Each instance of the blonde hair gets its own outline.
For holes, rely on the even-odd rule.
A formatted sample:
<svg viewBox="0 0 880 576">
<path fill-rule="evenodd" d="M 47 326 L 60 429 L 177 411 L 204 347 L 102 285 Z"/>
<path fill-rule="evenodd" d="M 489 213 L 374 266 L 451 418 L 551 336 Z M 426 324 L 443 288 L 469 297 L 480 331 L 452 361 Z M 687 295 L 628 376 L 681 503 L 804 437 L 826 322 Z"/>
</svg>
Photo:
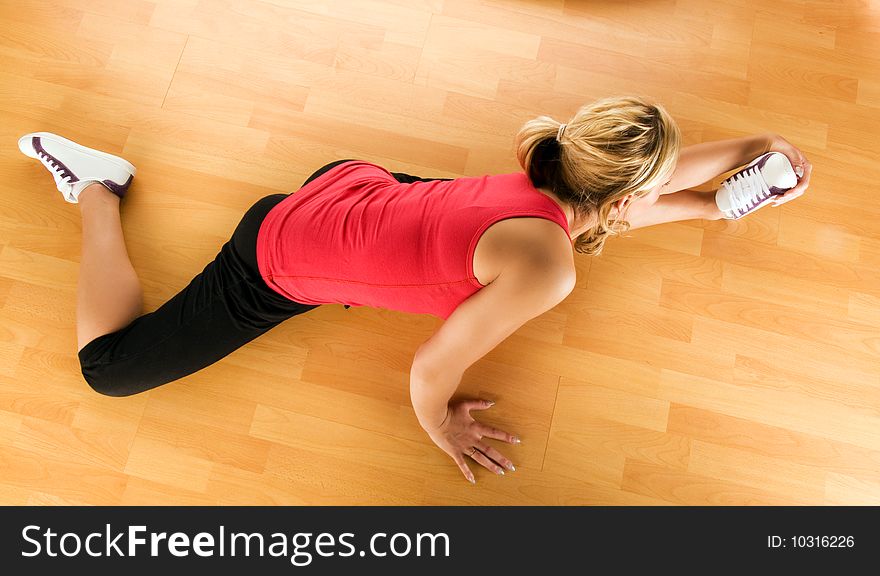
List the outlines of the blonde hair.
<svg viewBox="0 0 880 576">
<path fill-rule="evenodd" d="M 578 236 L 575 243 L 575 251 L 591 255 L 600 255 L 609 235 L 618 235 L 629 230 L 630 224 L 619 216 L 611 218 L 614 203 L 632 193 L 637 199 L 646 196 L 672 170 L 677 160 L 681 144 L 680 130 L 670 114 L 660 105 L 635 96 L 604 98 L 581 107 L 565 125 L 547 116 L 541 116 L 525 123 L 516 138 L 517 158 L 534 186 L 548 188 L 560 199 L 573 207 L 576 222 L 595 215 L 597 222 L 590 230 Z"/>
</svg>

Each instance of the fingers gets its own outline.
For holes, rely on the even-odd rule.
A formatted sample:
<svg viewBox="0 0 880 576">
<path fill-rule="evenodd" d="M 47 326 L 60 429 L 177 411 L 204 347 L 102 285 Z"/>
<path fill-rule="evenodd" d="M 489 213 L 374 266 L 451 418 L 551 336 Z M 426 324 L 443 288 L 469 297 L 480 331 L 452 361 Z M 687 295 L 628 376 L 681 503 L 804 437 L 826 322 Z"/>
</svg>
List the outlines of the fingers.
<svg viewBox="0 0 880 576">
<path fill-rule="evenodd" d="M 488 458 L 482 451 L 478 449 L 473 452 L 470 456 L 476 461 L 495 474 L 504 475 L 503 469 L 497 464 Z"/>
<path fill-rule="evenodd" d="M 809 183 L 810 175 L 812 171 L 812 164 L 805 158 L 801 158 L 801 161 L 798 163 L 793 165 L 796 175 L 798 179 L 798 184 Z"/>
<path fill-rule="evenodd" d="M 780 206 L 800 196 L 804 191 L 796 192 L 796 188 L 788 191 L 784 194 L 777 196 L 772 205 L 776 207 Z"/>
<path fill-rule="evenodd" d="M 806 160 L 803 165 L 803 176 L 795 187 L 776 197 L 773 203 L 774 207 L 787 203 L 803 195 L 809 185 L 812 171 L 812 165 Z"/>
<path fill-rule="evenodd" d="M 512 444 L 519 444 L 520 440 L 513 435 L 494 427 L 481 424 L 475 421 L 472 417 L 466 416 L 459 411 L 459 420 L 465 422 L 466 428 L 452 444 L 461 448 L 447 447 L 457 452 L 452 456 L 462 472 L 470 482 L 475 483 L 473 474 L 466 464 L 464 456 L 469 456 L 479 464 L 496 474 L 503 475 L 505 469 L 514 471 L 515 467 L 512 462 L 497 450 L 481 441 L 483 437 L 500 440 Z M 494 405 L 494 401 L 486 399 L 477 399 L 460 402 L 457 410 L 463 410 L 468 413 L 472 410 L 485 410 Z"/>
<path fill-rule="evenodd" d="M 473 410 L 484 410 L 494 405 L 494 401 L 485 399 L 479 399 L 468 401 L 463 403 L 468 411 Z"/>
<path fill-rule="evenodd" d="M 781 142 L 776 146 L 775 146 L 770 149 L 783 153 L 788 158 L 792 166 L 795 167 L 804 163 L 806 159 L 802 151 L 783 138 L 780 138 Z"/>
<path fill-rule="evenodd" d="M 515 471 L 515 468 L 512 462 L 497 450 L 493 447 L 481 442 L 476 444 L 477 449 L 494 462 L 511 471 Z"/>
<path fill-rule="evenodd" d="M 800 149 L 794 146 L 782 137 L 777 135 L 774 140 L 774 143 L 771 149 L 784 153 L 788 158 L 797 176 L 798 180 L 797 185 L 783 194 L 776 197 L 771 205 L 775 206 L 780 206 L 797 198 L 803 194 L 809 185 L 810 177 L 812 170 L 812 165 Z"/>
<path fill-rule="evenodd" d="M 464 475 L 467 480 L 473 484 L 475 483 L 475 479 L 466 462 L 462 455 L 458 455 L 454 460 Z"/>
<path fill-rule="evenodd" d="M 813 169 L 812 165 L 809 161 L 805 161 L 803 165 L 804 174 L 801 179 L 801 183 L 805 184 L 805 189 L 809 183 Z"/>
<path fill-rule="evenodd" d="M 513 435 L 491 426 L 480 424 L 478 430 L 482 436 L 504 441 L 511 444 L 516 444 L 521 443 L 519 439 Z"/>
</svg>

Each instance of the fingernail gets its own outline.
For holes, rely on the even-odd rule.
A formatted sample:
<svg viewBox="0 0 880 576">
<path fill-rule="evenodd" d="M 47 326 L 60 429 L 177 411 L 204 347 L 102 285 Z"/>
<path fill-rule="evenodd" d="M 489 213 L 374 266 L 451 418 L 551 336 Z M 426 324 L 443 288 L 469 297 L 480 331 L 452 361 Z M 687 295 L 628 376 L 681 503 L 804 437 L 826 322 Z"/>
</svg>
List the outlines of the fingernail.
<svg viewBox="0 0 880 576">
<path fill-rule="evenodd" d="M 521 442 L 521 441 L 518 437 L 514 437 L 513 442 L 515 444 L 520 444 Z"/>
<path fill-rule="evenodd" d="M 511 462 L 508 466 L 508 468 L 509 470 L 514 471 L 516 470 L 514 465 Z"/>
<path fill-rule="evenodd" d="M 505 474 L 503 470 L 503 469 L 500 468 L 495 472 L 500 475 L 504 475 Z"/>
<path fill-rule="evenodd" d="M 487 403 L 488 406 L 491 406 L 495 404 L 495 402 L 491 400 L 488 400 Z"/>
<path fill-rule="evenodd" d="M 470 483 L 475 484 L 475 480 L 473 476 L 469 476 L 468 479 Z"/>
</svg>

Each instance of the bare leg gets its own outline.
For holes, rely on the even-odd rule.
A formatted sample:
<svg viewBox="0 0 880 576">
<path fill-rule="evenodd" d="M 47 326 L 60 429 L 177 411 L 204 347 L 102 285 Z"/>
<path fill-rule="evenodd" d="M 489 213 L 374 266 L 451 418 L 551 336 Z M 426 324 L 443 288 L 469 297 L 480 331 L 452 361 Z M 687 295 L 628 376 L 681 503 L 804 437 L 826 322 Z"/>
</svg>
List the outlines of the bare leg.
<svg viewBox="0 0 880 576">
<path fill-rule="evenodd" d="M 120 199 L 101 184 L 93 184 L 81 192 L 78 201 L 82 217 L 82 250 L 77 297 L 77 338 L 79 351 L 94 338 L 121 329 L 142 314 L 143 295 L 141 285 L 128 256 L 124 241 L 119 210 Z"/>
<path fill-rule="evenodd" d="M 631 230 L 670 222 L 698 219 L 717 220 L 723 217 L 715 202 L 715 191 L 703 192 L 688 189 L 661 195 L 652 204 L 643 199 L 635 201 L 625 208 L 623 218 L 631 224 Z"/>
</svg>

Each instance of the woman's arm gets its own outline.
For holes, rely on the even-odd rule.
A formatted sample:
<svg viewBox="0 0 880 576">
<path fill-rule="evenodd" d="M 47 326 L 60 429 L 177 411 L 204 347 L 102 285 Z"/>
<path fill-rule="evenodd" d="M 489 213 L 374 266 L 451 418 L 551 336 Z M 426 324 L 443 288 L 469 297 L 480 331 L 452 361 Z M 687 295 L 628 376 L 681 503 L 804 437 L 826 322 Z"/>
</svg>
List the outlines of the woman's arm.
<svg viewBox="0 0 880 576">
<path fill-rule="evenodd" d="M 660 193 L 668 194 L 698 186 L 724 173 L 749 163 L 755 158 L 769 151 L 774 141 L 775 136 L 772 132 L 759 135 L 701 143 L 685 147 L 681 150 L 678 162 L 669 184 Z"/>
<path fill-rule="evenodd" d="M 461 304 L 434 335 L 421 345 L 416 352 L 411 369 L 411 393 L 414 411 L 422 427 L 429 431 L 440 427 L 448 415 L 448 401 L 460 383 L 464 371 L 528 321 L 557 305 L 570 291 L 563 281 L 553 278 L 561 275 L 555 271 L 544 273 L 532 272 L 517 274 L 509 268 L 494 281 Z"/>
<path fill-rule="evenodd" d="M 468 480 L 475 481 L 463 457 L 469 456 L 493 472 L 501 473 L 500 464 L 510 469 L 512 465 L 508 459 L 482 441 L 483 436 L 514 443 L 514 436 L 475 421 L 468 412 L 473 409 L 488 408 L 491 404 L 484 401 L 472 401 L 450 405 L 449 401 L 459 384 L 465 370 L 529 320 L 552 308 L 567 296 L 574 287 L 574 271 L 572 263 L 535 255 L 524 249 L 517 261 L 508 263 L 499 277 L 459 305 L 437 332 L 416 350 L 411 373 L 411 399 L 419 422 L 435 443 L 452 457 Z M 566 241 L 565 247 L 571 257 L 570 242 Z M 560 234 L 560 246 L 565 237 Z"/>
<path fill-rule="evenodd" d="M 803 152 L 780 135 L 771 132 L 754 136 L 703 143 L 686 147 L 682 150 L 675 170 L 668 186 L 662 188 L 660 194 L 668 194 L 691 188 L 713 179 L 719 175 L 749 163 L 755 158 L 767 152 L 773 151 L 786 154 L 798 177 L 797 185 L 775 199 L 774 205 L 779 206 L 803 195 L 810 184 L 812 165 Z"/>
</svg>

